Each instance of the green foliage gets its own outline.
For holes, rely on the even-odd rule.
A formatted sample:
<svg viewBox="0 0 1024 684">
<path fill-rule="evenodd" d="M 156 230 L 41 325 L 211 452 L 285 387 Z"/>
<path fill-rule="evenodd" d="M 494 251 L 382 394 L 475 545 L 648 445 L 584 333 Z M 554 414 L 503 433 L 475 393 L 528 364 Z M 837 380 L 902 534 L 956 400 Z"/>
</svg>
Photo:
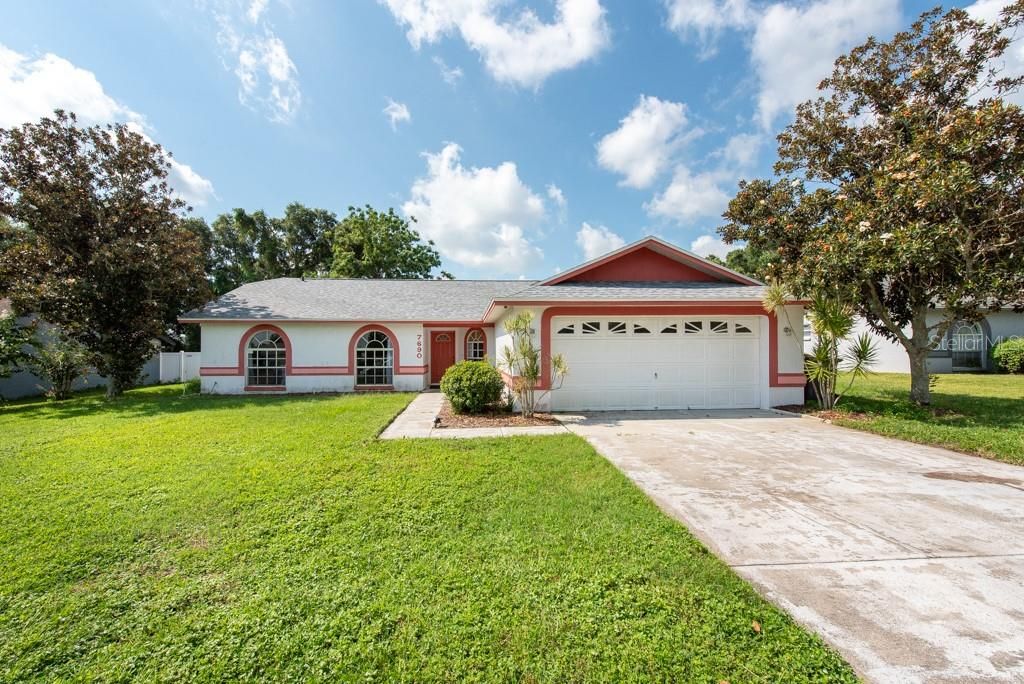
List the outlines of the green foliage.
<svg viewBox="0 0 1024 684">
<path fill-rule="evenodd" d="M 185 382 L 183 386 L 183 394 L 188 395 L 197 395 L 201 393 L 201 378 L 194 378 Z"/>
<path fill-rule="evenodd" d="M 819 295 L 812 300 L 808 315 L 814 338 L 812 350 L 805 362 L 805 371 L 814 389 L 819 405 L 824 409 L 833 409 L 858 378 L 863 378 L 877 361 L 877 345 L 866 331 L 854 339 L 849 339 L 855 323 L 853 305 L 831 297 Z M 848 382 L 843 390 L 839 389 L 840 374 L 845 374 Z"/>
<path fill-rule="evenodd" d="M 440 387 L 456 413 L 478 413 L 499 402 L 505 387 L 501 374 L 486 361 L 461 361 L 448 368 L 442 378 Z"/>
<path fill-rule="evenodd" d="M 133 390 L 112 404 L 87 394 L 62 403 L 21 402 L 0 410 L 0 678 L 4 681 L 400 681 L 545 681 L 856 682 L 855 674 L 835 653 L 762 598 L 585 442 L 574 435 L 493 439 L 379 441 L 374 438 L 413 397 L 407 394 L 285 397 L 184 397 L 178 385 Z"/>
<path fill-rule="evenodd" d="M 872 39 L 837 60 L 832 76 L 821 83 L 822 97 L 798 106 L 794 123 L 780 135 L 775 179 L 743 182 L 725 214 L 728 223 L 719 230 L 727 241 L 744 240 L 753 248 L 773 253 L 766 275 L 785 283 L 799 296 L 840 287 L 842 299 L 856 302 L 856 310 L 878 333 L 906 348 L 912 369 L 911 399 L 920 403 L 929 402 L 926 355 L 954 321 L 977 319 L 979 301 L 997 307 L 1024 299 L 1024 253 L 1018 242 L 1024 228 L 1024 185 L 1019 181 L 1024 174 L 1024 112 L 1001 98 L 1021 86 L 1022 77 L 1004 78 L 1000 71 L 1011 33 L 1024 21 L 1024 3 L 1009 4 L 998 21 L 988 24 L 974 20 L 962 9 L 928 11 L 908 30 L 883 43 Z M 942 301 L 944 320 L 931 325 L 926 317 L 936 301 Z"/>
<path fill-rule="evenodd" d="M 708 260 L 743 274 L 762 281 L 770 279 L 770 267 L 774 260 L 772 251 L 756 247 L 752 245 L 746 245 L 743 247 L 734 249 L 728 252 L 725 260 L 713 255 L 707 256 Z"/>
<path fill-rule="evenodd" d="M 537 391 L 543 375 L 541 353 L 534 343 L 533 313 L 527 309 L 507 318 L 504 322 L 505 330 L 511 338 L 511 343 L 503 348 L 500 358 L 500 363 L 512 378 L 511 390 L 519 404 L 522 414 L 526 417 L 532 417 L 536 411 L 537 401 L 552 390 L 560 387 L 569 369 L 562 354 L 551 355 L 551 371 L 545 392 L 538 398 Z"/>
<path fill-rule="evenodd" d="M 90 362 L 108 381 L 108 395 L 116 395 L 134 383 L 152 350 L 153 341 L 167 332 L 181 312 L 203 302 L 208 297 L 200 237 L 181 223 L 179 212 L 186 208 L 166 182 L 171 162 L 163 150 L 123 124 L 79 128 L 75 116 L 58 110 L 53 117 L 0 132 L 0 214 L 10 217 L 21 229 L 6 235 L 0 261 L 0 281 L 18 311 L 31 311 L 89 350 Z"/>
<path fill-rule="evenodd" d="M 1024 373 L 1024 339 L 1018 338 L 1016 339 L 1007 339 L 997 344 L 992 351 L 992 357 L 1001 371 L 1008 373 Z"/>
<path fill-rule="evenodd" d="M 349 213 L 338 225 L 334 234 L 332 276 L 342 278 L 403 278 L 424 279 L 432 277 L 432 270 L 440 267 L 441 261 L 432 241 L 422 242 L 419 233 L 412 229 L 409 221 L 397 215 L 390 207 L 386 213 L 379 212 L 368 205 L 363 208 L 349 207 Z M 452 278 L 447 272 L 441 271 L 441 278 Z"/>
<path fill-rule="evenodd" d="M 34 325 L 23 326 L 18 324 L 16 317 L 13 313 L 0 313 L 0 379 L 10 377 L 13 372 L 23 366 L 29 357 L 27 348 L 32 342 L 35 329 Z"/>
<path fill-rule="evenodd" d="M 45 388 L 45 395 L 58 402 L 70 398 L 73 383 L 84 376 L 89 370 L 89 353 L 82 345 L 68 338 L 55 329 L 48 329 L 42 338 L 37 338 L 34 344 L 35 349 L 30 361 L 30 366 L 34 374 L 48 383 L 49 387 Z"/>
<path fill-rule="evenodd" d="M 309 208 L 299 203 L 290 203 L 281 218 L 269 217 L 264 211 L 246 212 L 243 208 L 217 216 L 209 230 L 209 277 L 215 294 L 222 294 L 246 283 L 281 277 L 322 277 L 328 274 L 331 264 L 331 245 L 337 218 L 334 213 L 324 209 Z"/>
</svg>

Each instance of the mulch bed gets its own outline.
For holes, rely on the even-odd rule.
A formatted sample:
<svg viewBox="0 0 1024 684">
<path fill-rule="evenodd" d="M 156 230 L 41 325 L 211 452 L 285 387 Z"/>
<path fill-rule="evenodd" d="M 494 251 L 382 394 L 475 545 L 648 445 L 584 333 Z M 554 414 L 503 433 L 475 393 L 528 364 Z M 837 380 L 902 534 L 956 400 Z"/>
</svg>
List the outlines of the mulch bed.
<svg viewBox="0 0 1024 684">
<path fill-rule="evenodd" d="M 494 410 L 480 414 L 457 414 L 452 411 L 449 402 L 445 398 L 439 415 L 441 422 L 439 428 L 464 428 L 545 426 L 560 425 L 559 421 L 549 414 L 536 413 L 532 418 L 526 419 L 520 414 Z"/>
<path fill-rule="evenodd" d="M 811 415 L 827 421 L 833 421 L 837 419 L 856 420 L 863 420 L 869 418 L 868 414 L 860 412 L 852 412 L 833 410 L 821 410 L 814 406 L 802 405 L 785 405 L 774 407 L 780 410 L 796 413 Z"/>
</svg>

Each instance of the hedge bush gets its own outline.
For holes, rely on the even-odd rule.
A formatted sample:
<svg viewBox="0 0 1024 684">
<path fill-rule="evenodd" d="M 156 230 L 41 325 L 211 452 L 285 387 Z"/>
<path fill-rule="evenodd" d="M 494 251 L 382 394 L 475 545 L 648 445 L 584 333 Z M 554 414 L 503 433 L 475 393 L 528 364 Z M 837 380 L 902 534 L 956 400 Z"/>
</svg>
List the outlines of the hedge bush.
<svg viewBox="0 0 1024 684">
<path fill-rule="evenodd" d="M 441 380 L 441 388 L 456 413 L 478 413 L 500 400 L 505 384 L 498 370 L 485 361 L 462 361 L 448 368 Z"/>
<path fill-rule="evenodd" d="M 1024 338 L 1017 338 L 1002 341 L 993 348 L 992 356 L 999 370 L 1009 373 L 1024 373 Z"/>
</svg>

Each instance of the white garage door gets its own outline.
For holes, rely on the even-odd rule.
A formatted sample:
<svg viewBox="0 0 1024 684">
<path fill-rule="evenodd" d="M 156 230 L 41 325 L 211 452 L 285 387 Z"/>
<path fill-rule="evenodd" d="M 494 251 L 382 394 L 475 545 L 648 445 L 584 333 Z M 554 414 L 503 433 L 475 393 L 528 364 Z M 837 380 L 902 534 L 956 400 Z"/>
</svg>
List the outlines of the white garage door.
<svg viewBox="0 0 1024 684">
<path fill-rule="evenodd" d="M 648 318 L 556 317 L 552 319 L 552 351 L 565 357 L 569 370 L 562 387 L 552 393 L 552 405 L 555 410 L 601 410 L 723 408 L 757 408 L 761 402 L 760 319 L 756 317 L 660 317 Z"/>
</svg>

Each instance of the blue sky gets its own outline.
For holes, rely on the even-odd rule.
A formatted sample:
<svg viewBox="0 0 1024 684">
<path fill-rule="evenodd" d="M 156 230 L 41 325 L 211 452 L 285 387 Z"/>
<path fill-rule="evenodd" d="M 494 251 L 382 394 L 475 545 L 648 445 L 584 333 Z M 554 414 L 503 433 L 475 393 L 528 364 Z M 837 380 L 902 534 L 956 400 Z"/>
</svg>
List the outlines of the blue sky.
<svg viewBox="0 0 1024 684">
<path fill-rule="evenodd" d="M 292 200 L 342 213 L 351 204 L 394 208 L 419 219 L 418 230 L 438 243 L 446 268 L 459 277 L 541 277 L 651 233 L 703 254 L 723 251 L 713 232 L 738 179 L 767 175 L 774 157 L 774 136 L 789 120 L 794 104 L 809 97 L 834 58 L 871 34 L 887 37 L 907 24 L 931 3 L 890 0 L 823 0 L 759 3 L 753 0 L 363 0 L 316 2 L 304 0 L 183 0 L 176 2 L 3 2 L 0 30 L 0 127 L 35 119 L 58 106 L 76 111 L 86 123 L 115 119 L 131 122 L 174 154 L 173 184 L 208 220 L 235 206 L 277 214 Z M 971 7 L 980 16 L 993 16 L 1002 0 L 981 0 Z"/>
</svg>

